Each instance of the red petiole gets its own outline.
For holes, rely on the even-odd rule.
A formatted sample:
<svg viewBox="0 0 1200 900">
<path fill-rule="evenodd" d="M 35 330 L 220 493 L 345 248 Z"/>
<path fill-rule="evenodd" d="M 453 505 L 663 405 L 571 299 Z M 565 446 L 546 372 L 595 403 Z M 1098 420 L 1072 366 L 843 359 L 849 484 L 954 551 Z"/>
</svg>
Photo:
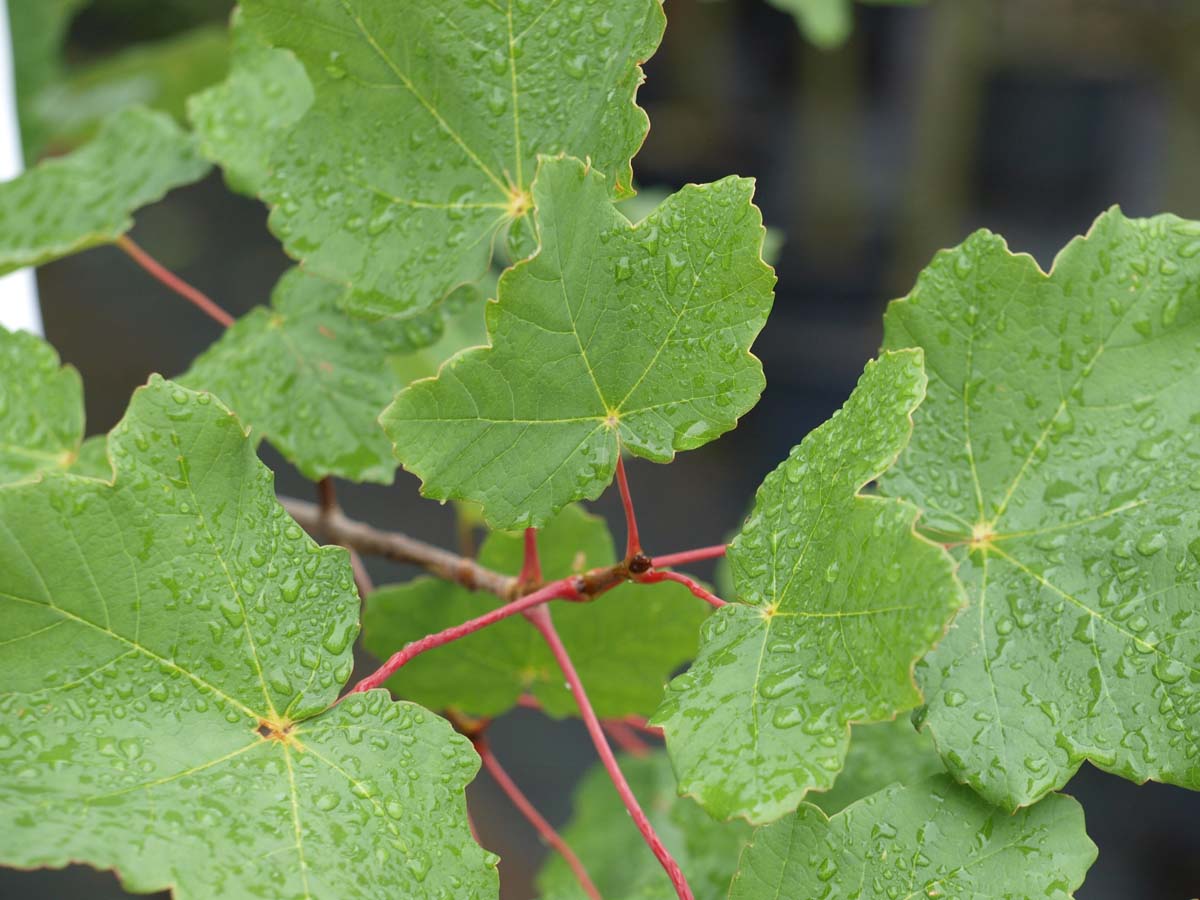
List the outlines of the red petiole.
<svg viewBox="0 0 1200 900">
<path fill-rule="evenodd" d="M 692 579 L 682 574 L 670 571 L 651 571 L 637 576 L 635 580 L 640 583 L 649 584 L 671 581 L 679 583 L 688 588 L 692 594 L 718 608 L 727 605 L 725 601 L 708 591 Z"/>
<path fill-rule="evenodd" d="M 694 900 L 694 896 L 679 865 L 665 848 L 634 795 L 621 771 L 572 661 L 555 628 L 548 609 L 543 606 L 527 611 L 526 616 L 540 632 L 548 645 L 574 696 L 584 722 L 602 763 L 635 824 L 646 842 L 667 873 L 680 900 Z"/>
<path fill-rule="evenodd" d="M 121 236 L 116 241 L 116 246 L 133 259 L 137 264 L 158 281 L 196 306 L 225 328 L 232 326 L 236 319 L 202 292 L 187 283 L 167 269 L 127 236 Z"/>
<path fill-rule="evenodd" d="M 640 555 L 642 551 L 635 513 L 623 460 L 618 449 L 618 456 L 616 468 L 616 476 L 622 501 L 627 530 L 626 561 L 631 560 L 636 556 Z"/>
<path fill-rule="evenodd" d="M 646 757 L 651 751 L 651 747 L 641 739 L 632 726 L 620 719 L 607 719 L 602 721 L 602 725 L 606 733 L 622 751 L 636 757 Z"/>
<path fill-rule="evenodd" d="M 524 532 L 524 554 L 522 571 L 519 576 L 519 584 L 524 587 L 537 586 L 542 583 L 542 572 L 537 541 L 537 528 L 526 528 Z"/>
<path fill-rule="evenodd" d="M 600 893 L 579 858 L 566 842 L 532 804 L 499 763 L 484 736 L 480 734 L 473 738 L 473 743 L 487 771 L 517 809 L 536 830 L 545 843 L 561 855 L 576 877 L 584 891 L 591 900 L 602 900 Z"/>
<path fill-rule="evenodd" d="M 423 653 L 467 636 L 511 616 L 528 611 L 556 599 L 581 599 L 574 577 L 553 582 L 534 592 L 488 612 L 483 615 L 464 623 L 412 642 L 393 655 L 377 670 L 353 686 L 347 695 L 380 687 L 393 674 L 413 659 Z"/>
<path fill-rule="evenodd" d="M 650 559 L 642 552 L 635 513 L 623 461 L 618 458 L 616 474 L 627 526 L 627 548 L 624 562 L 603 570 L 555 581 L 539 588 L 543 576 L 539 557 L 536 528 L 527 528 L 524 533 L 524 555 L 521 573 L 511 584 L 514 592 L 537 588 L 477 618 L 410 643 L 387 660 L 380 668 L 353 686 L 346 696 L 382 686 L 391 675 L 422 653 L 467 636 L 513 615 L 523 613 L 545 639 L 575 698 L 586 727 L 604 767 L 640 833 L 668 875 L 680 900 L 694 900 L 693 894 L 679 866 L 661 842 L 629 786 L 615 759 L 606 732 L 628 753 L 644 756 L 651 748 L 637 735 L 638 731 L 661 738 L 662 732 L 635 715 L 601 722 L 596 715 L 572 661 L 553 624 L 547 604 L 555 599 L 589 600 L 627 580 L 648 584 L 671 581 L 685 585 L 693 594 L 718 608 L 726 603 L 687 576 L 671 571 L 658 571 L 653 567 L 683 564 L 718 557 L 725 553 L 725 545 L 711 546 Z M 599 893 L 575 854 L 532 805 L 500 765 L 480 731 L 472 736 L 484 764 L 499 786 L 549 845 L 562 854 L 591 900 L 599 900 Z M 322 491 L 321 525 L 341 520 L 330 483 Z M 540 704 L 532 697 L 522 696 L 521 706 L 540 708 Z"/>
<path fill-rule="evenodd" d="M 652 565 L 657 568 L 663 568 L 683 565 L 694 562 L 723 557 L 727 549 L 725 544 L 721 544 L 652 558 Z"/>
<path fill-rule="evenodd" d="M 656 726 L 649 725 L 644 717 L 633 715 L 627 715 L 619 718 L 602 720 L 602 724 L 607 728 L 613 724 L 623 725 L 649 736 L 661 739 L 663 735 L 662 729 Z M 517 705 L 523 708 L 542 711 L 542 704 L 533 695 L 523 694 L 518 698 Z"/>
</svg>

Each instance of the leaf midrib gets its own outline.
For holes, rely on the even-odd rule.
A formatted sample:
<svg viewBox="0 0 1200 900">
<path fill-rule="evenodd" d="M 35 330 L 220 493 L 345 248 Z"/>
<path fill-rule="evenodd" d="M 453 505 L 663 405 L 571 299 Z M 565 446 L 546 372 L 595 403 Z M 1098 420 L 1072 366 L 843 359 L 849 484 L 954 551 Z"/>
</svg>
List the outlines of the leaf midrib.
<svg viewBox="0 0 1200 900">
<path fill-rule="evenodd" d="M 56 468 L 66 468 L 62 458 L 64 452 L 70 453 L 72 448 L 68 445 L 57 452 L 39 450 L 28 446 L 21 446 L 0 442 L 0 455 L 6 455 L 24 458 L 36 462 L 44 462 L 49 463 Z"/>
<path fill-rule="evenodd" d="M 1031 579 L 1074 605 L 1096 620 L 1107 626 L 1126 639 L 1136 644 L 1148 652 L 1152 652 L 1170 661 L 1182 665 L 1194 674 L 1200 674 L 1200 668 L 1184 659 L 1173 656 L 1161 649 L 1159 643 L 1151 644 L 1132 632 L 1125 629 L 1118 623 L 1108 618 L 1069 592 L 1059 587 L 1043 575 L 1030 568 L 1011 555 L 996 547 L 988 549 L 989 554 L 994 553 Z"/>
<path fill-rule="evenodd" d="M 214 556 L 219 563 L 227 584 L 237 603 L 242 615 L 242 629 L 247 641 L 266 705 L 270 712 L 269 720 L 278 721 L 278 713 L 270 693 L 251 627 L 251 616 L 215 535 L 209 525 L 208 519 L 196 493 L 190 470 L 186 474 L 185 483 L 196 510 L 195 516 L 208 539 Z M 239 535 L 242 519 L 242 509 L 247 477 L 238 479 L 238 491 L 233 520 L 234 530 L 229 542 L 234 545 Z M 210 473 L 220 458 L 219 453 L 210 466 Z M 202 433 L 198 431 L 193 440 L 193 448 Z M 120 476 L 119 472 L 114 480 L 114 491 Z M 190 454 L 181 454 L 181 459 L 189 458 Z M 244 448 L 244 439 L 241 443 Z"/>
<path fill-rule="evenodd" d="M 51 610 L 67 619 L 87 627 L 123 643 L 158 663 L 185 676 L 198 686 L 221 698 L 240 711 L 257 721 L 263 718 L 260 714 L 226 693 L 205 679 L 153 651 L 136 641 L 101 626 L 97 623 L 68 611 L 50 602 L 41 602 L 0 590 L 0 597 L 38 607 Z"/>
<path fill-rule="evenodd" d="M 412 81 L 384 49 L 368 29 L 349 0 L 339 0 L 341 6 L 372 50 L 416 100 L 460 148 L 485 177 L 489 179 L 499 190 L 502 197 L 506 197 L 508 190 L 503 181 L 483 162 L 481 157 L 467 144 L 465 140 L 440 113 L 435 106 L 420 93 Z"/>
</svg>

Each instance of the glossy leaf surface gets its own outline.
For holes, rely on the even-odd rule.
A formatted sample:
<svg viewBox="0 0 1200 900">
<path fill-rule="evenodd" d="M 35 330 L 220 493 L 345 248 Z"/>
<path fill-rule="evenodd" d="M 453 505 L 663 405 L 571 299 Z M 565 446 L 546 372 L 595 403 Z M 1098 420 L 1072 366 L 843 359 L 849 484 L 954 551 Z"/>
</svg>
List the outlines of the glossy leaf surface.
<svg viewBox="0 0 1200 900">
<path fill-rule="evenodd" d="M 1048 276 L 1027 256 L 1010 254 L 1000 238 L 983 231 L 933 261 L 909 297 L 892 305 L 886 317 L 886 345 L 924 347 L 932 379 L 927 403 L 918 411 L 915 439 L 883 486 L 927 510 L 924 524 L 934 539 L 956 545 L 971 603 L 919 674 L 929 704 L 927 722 L 952 773 L 1008 808 L 1023 805 L 1066 783 L 1084 759 L 1135 781 L 1154 778 L 1200 789 L 1200 544 L 1200 451 L 1194 438 L 1200 415 L 1200 225 L 1169 216 L 1131 221 L 1114 209 L 1061 252 Z"/>
<path fill-rule="evenodd" d="M 9 332 L 0 325 L 0 484 L 30 479 L 45 471 L 61 471 L 74 464 L 83 437 L 84 421 L 82 386 L 78 372 L 72 366 L 61 366 L 58 355 L 50 345 L 36 336 L 23 332 Z"/>
<path fill-rule="evenodd" d="M 768 823 L 795 808 L 807 791 L 829 789 L 844 762 L 852 722 L 878 722 L 917 705 L 922 698 L 911 678 L 914 663 L 936 642 L 962 599 L 948 554 L 913 531 L 919 512 L 907 503 L 859 493 L 893 463 L 912 433 L 911 415 L 924 396 L 926 380 L 919 351 L 886 354 L 869 365 L 843 409 L 805 439 L 759 488 L 754 509 L 728 551 L 738 601 L 721 609 L 705 624 L 700 651 L 689 671 L 672 682 L 654 721 L 663 726 L 682 789 L 715 815 Z"/>
<path fill-rule="evenodd" d="M 65 157 L 47 160 L 15 179 L 0 185 L 0 274 L 31 265 L 38 265 L 97 245 L 113 242 L 132 226 L 131 214 L 140 207 L 159 199 L 172 188 L 200 179 L 209 167 L 196 153 L 191 140 L 167 115 L 132 106 L 109 119 L 92 141 Z"/>
<path fill-rule="evenodd" d="M 84 440 L 80 446 L 74 463 L 70 466 L 69 471 L 76 474 L 108 481 L 112 481 L 113 473 L 112 465 L 107 454 L 107 435 L 95 435 Z"/>
<path fill-rule="evenodd" d="M 764 323 L 773 298 L 774 273 L 761 260 L 763 233 L 760 214 L 751 202 L 752 182 L 736 178 L 680 190 L 635 227 L 611 203 L 604 177 L 573 159 L 544 160 L 534 188 L 541 245 L 537 255 L 507 271 L 500 281 L 498 302 L 487 309 L 491 346 L 463 352 L 447 362 L 435 380 L 418 382 L 399 395 L 382 419 L 403 465 L 420 477 L 427 497 L 477 501 L 494 528 L 511 529 L 541 524 L 572 500 L 595 498 L 613 479 L 619 446 L 651 461 L 668 462 L 676 451 L 697 448 L 727 431 L 757 400 L 764 384 L 761 366 L 748 349 Z"/>
<path fill-rule="evenodd" d="M 986 803 L 970 790 L 941 775 L 910 786 L 894 786 L 852 805 L 830 819 L 815 807 L 805 804 L 792 817 L 758 830 L 741 858 L 729 900 L 774 900 L 785 897 L 837 900 L 874 900 L 878 898 L 971 898 L 975 900 L 1025 900 L 1032 897 L 1069 900 L 1097 855 L 1095 846 L 1086 835 L 1082 808 L 1072 798 L 1058 794 L 1013 816 Z"/>
<path fill-rule="evenodd" d="M 290 51 L 269 47 L 243 23 L 240 10 L 235 10 L 231 27 L 232 55 L 231 69 L 224 81 L 189 99 L 187 107 L 188 116 L 199 137 L 199 147 L 204 156 L 221 167 L 230 186 L 243 193 L 254 195 L 262 193 L 269 176 L 271 155 L 284 139 L 289 129 L 297 123 L 312 104 L 313 91 L 303 67 Z"/>
<path fill-rule="evenodd" d="M 389 365 L 389 357 L 429 343 L 441 332 L 440 314 L 403 322 L 374 322 L 350 315 L 338 306 L 339 287 L 293 268 L 277 284 L 270 308 L 259 307 L 240 319 L 180 377 L 181 384 L 211 391 L 225 401 L 253 430 L 266 438 L 306 476 L 314 481 L 332 475 L 356 481 L 391 483 L 396 466 L 390 443 L 377 419 L 404 382 Z"/>
<path fill-rule="evenodd" d="M 844 766 L 830 791 L 810 794 L 805 800 L 829 815 L 833 815 L 853 803 L 895 783 L 909 785 L 946 771 L 928 733 L 916 731 L 908 715 L 902 715 L 892 721 L 852 726 L 851 739 Z"/>
<path fill-rule="evenodd" d="M 316 547 L 275 501 L 272 475 L 256 458 L 238 420 L 209 395 L 193 393 L 157 378 L 139 392 L 109 441 L 117 472 L 113 484 L 65 474 L 0 489 L 0 602 L 7 630 L 0 650 L 0 803 L 7 812 L 0 857 L 7 865 L 58 867 L 77 860 L 118 871 L 126 887 L 138 893 L 174 887 L 180 896 L 241 898 L 423 896 L 496 896 L 495 860 L 472 843 L 461 791 L 479 764 L 469 745 L 433 714 L 373 691 L 326 710 L 351 671 L 358 602 L 344 550 Z"/>
<path fill-rule="evenodd" d="M 665 23 L 659 0 L 618 0 L 590 7 L 553 0 L 444 0 L 244 0 L 245 19 L 270 45 L 293 50 L 306 67 L 316 95 L 312 109 L 273 158 L 274 175 L 264 194 L 273 207 L 272 226 L 290 252 L 312 270 L 350 287 L 349 303 L 362 310 L 385 315 L 402 315 L 438 301 L 458 284 L 477 280 L 486 271 L 494 244 L 511 225 L 519 237 L 516 257 L 528 251 L 529 188 L 539 154 L 566 153 L 591 160 L 613 194 L 630 192 L 630 160 L 644 139 L 648 121 L 633 99 L 642 77 L 638 64 L 654 53 Z"/>
<path fill-rule="evenodd" d="M 598 715 L 609 717 L 652 712 L 661 698 L 663 686 L 674 670 L 695 654 L 699 627 L 710 608 L 676 584 L 641 585 L 625 584 L 588 603 L 557 603 L 554 608 L 555 624 L 574 661 Z M 577 707 L 548 648 L 535 630 L 520 617 L 514 617 L 412 660 L 386 683 L 396 694 L 435 709 L 454 708 L 477 715 L 495 716 L 513 707 L 522 693 L 532 692 L 552 716 L 577 715 Z M 502 603 L 495 597 L 429 578 L 420 578 L 408 584 L 381 589 L 370 597 L 364 619 L 364 646 L 382 660 L 409 642 L 481 615 Z M 573 506 L 566 509 L 538 535 L 544 576 L 548 581 L 616 562 L 612 540 L 604 521 Z M 478 560 L 486 567 L 514 575 L 520 572 L 523 556 L 522 537 L 493 532 L 484 543 Z"/>
</svg>

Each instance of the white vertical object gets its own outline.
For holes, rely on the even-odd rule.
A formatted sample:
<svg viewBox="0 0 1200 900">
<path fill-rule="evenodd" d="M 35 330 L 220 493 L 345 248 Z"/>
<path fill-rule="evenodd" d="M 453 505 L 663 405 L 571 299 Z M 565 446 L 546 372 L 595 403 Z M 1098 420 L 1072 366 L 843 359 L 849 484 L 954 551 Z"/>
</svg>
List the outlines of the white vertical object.
<svg viewBox="0 0 1200 900">
<path fill-rule="evenodd" d="M 0 0 L 0 182 L 14 178 L 24 170 L 16 98 L 13 55 L 6 0 Z M 23 330 L 41 335 L 43 331 L 34 269 L 27 268 L 0 277 L 0 324 L 11 330 Z"/>
</svg>

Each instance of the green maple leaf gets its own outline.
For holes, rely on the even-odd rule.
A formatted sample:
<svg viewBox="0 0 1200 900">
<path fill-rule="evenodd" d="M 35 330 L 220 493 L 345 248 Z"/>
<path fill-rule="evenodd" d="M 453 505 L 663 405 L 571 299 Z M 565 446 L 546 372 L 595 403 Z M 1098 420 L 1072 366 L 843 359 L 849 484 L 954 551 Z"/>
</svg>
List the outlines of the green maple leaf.
<svg viewBox="0 0 1200 900">
<path fill-rule="evenodd" d="M 661 840 L 680 866 L 699 898 L 726 895 L 741 849 L 752 832 L 744 823 L 722 823 L 713 819 L 696 803 L 678 796 L 675 778 L 666 754 L 657 752 L 642 758 L 627 756 L 620 758 L 621 769 Z M 574 850 L 604 897 L 676 896 L 660 864 L 648 850 L 602 766 L 596 764 L 583 779 L 573 795 L 573 816 L 561 835 Z M 545 900 L 586 900 L 586 895 L 563 859 L 557 855 L 550 855 L 536 882 Z"/>
<path fill-rule="evenodd" d="M 1070 797 L 1056 794 L 1034 807 L 1009 816 L 943 775 L 908 786 L 897 785 L 859 801 L 829 819 L 815 807 L 803 804 L 794 816 L 758 830 L 741 858 L 729 900 L 772 900 L 782 897 L 864 900 L 881 897 L 914 898 L 972 898 L 976 900 L 1025 900 L 1033 897 L 1069 900 L 1096 857 L 1096 848 L 1086 835 L 1082 808 Z"/>
<path fill-rule="evenodd" d="M 828 790 L 844 762 L 852 723 L 881 721 L 916 706 L 922 698 L 911 678 L 914 663 L 933 645 L 962 601 L 950 557 L 939 547 L 914 532 L 918 511 L 908 503 L 858 493 L 893 463 L 912 433 L 911 415 L 924 396 L 926 380 L 919 351 L 886 354 L 869 364 L 845 407 L 807 437 L 760 486 L 753 511 L 727 551 L 738 600 L 718 610 L 704 626 L 699 654 L 688 672 L 673 681 L 654 721 L 663 726 L 682 789 L 719 818 L 741 816 L 754 823 L 770 821 L 795 808 L 807 790 Z"/>
<path fill-rule="evenodd" d="M 0 604 L 6 625 L 0 659 L 0 803 L 6 811 L 0 861 L 17 866 L 60 866 L 79 861 L 118 870 L 127 889 L 145 893 L 174 887 L 180 897 L 260 897 L 496 896 L 495 860 L 474 845 L 468 833 L 462 790 L 479 763 L 468 745 L 432 714 L 374 691 L 327 709 L 350 673 L 358 603 L 344 550 L 316 547 L 275 501 L 272 475 L 258 460 L 237 419 L 217 402 L 154 377 L 108 439 L 116 474 L 112 484 L 62 473 L 0 489 Z"/>
<path fill-rule="evenodd" d="M 670 188 L 660 185 L 647 186 L 638 184 L 636 194 L 621 200 L 617 208 L 626 219 L 635 224 L 653 213 L 672 193 Z M 787 241 L 785 233 L 777 227 L 766 227 L 761 255 L 764 262 L 773 267 L 777 265 L 783 248 Z"/>
<path fill-rule="evenodd" d="M 267 437 L 286 459 L 313 481 L 331 475 L 358 481 L 392 483 L 396 464 L 389 440 L 378 423 L 379 414 L 405 383 L 389 364 L 389 357 L 427 344 L 441 334 L 441 312 L 398 322 L 373 322 L 347 314 L 336 303 L 342 291 L 337 286 L 294 269 L 285 274 L 273 293 L 271 308 L 255 308 L 224 333 L 179 380 L 187 386 L 211 391 L 221 397 L 255 432 Z"/>
<path fill-rule="evenodd" d="M 743 850 L 751 835 L 749 827 L 739 822 L 722 823 L 710 817 L 698 804 L 678 796 L 674 774 L 666 754 L 658 752 L 644 758 L 622 757 L 621 768 L 663 842 L 680 865 L 699 897 L 725 896 Z M 597 765 L 585 777 L 573 796 L 573 815 L 562 835 L 581 860 L 602 894 L 607 897 L 669 898 L 675 895 L 655 858 L 649 854 L 603 768 Z M 929 738 L 915 731 L 906 719 L 854 727 L 846 765 L 831 792 L 813 795 L 811 802 L 829 816 L 893 783 L 916 784 L 944 770 Z M 545 900 L 583 900 L 584 894 L 565 861 L 551 854 L 537 880 Z M 783 896 L 810 896 L 800 892 Z"/>
<path fill-rule="evenodd" d="M 606 178 L 573 159 L 543 160 L 534 187 L 541 247 L 536 255 L 507 271 L 500 280 L 498 301 L 487 310 L 491 346 L 459 353 L 444 366 L 436 379 L 410 385 L 384 414 L 383 423 L 404 466 L 422 478 L 426 496 L 479 502 L 493 528 L 510 529 L 541 525 L 570 501 L 595 498 L 613 479 L 619 448 L 658 462 L 668 462 L 677 451 L 699 447 L 730 429 L 757 400 L 764 383 L 760 364 L 748 348 L 764 323 L 772 301 L 774 274 L 761 260 L 763 230 L 748 179 L 728 178 L 710 185 L 684 187 L 638 225 L 631 225 L 610 202 Z"/>
<path fill-rule="evenodd" d="M 74 463 L 69 467 L 69 471 L 76 474 L 108 481 L 113 477 L 112 465 L 107 454 L 107 435 L 95 435 L 84 440 L 79 447 Z"/>
<path fill-rule="evenodd" d="M 78 372 L 71 366 L 61 366 L 57 352 L 43 339 L 24 332 L 9 332 L 0 325 L 0 485 L 35 478 L 45 472 L 65 471 L 106 480 L 111 478 L 111 466 L 107 456 L 105 435 L 83 440 L 84 412 L 82 388 Z"/>
<path fill-rule="evenodd" d="M 694 655 L 700 625 L 709 608 L 681 586 L 624 584 L 588 603 L 556 603 L 555 624 L 575 663 L 598 715 L 609 717 L 650 713 L 661 699 L 663 685 L 677 667 Z M 399 695 L 436 709 L 455 708 L 477 715 L 496 716 L 514 707 L 523 692 L 532 692 L 552 716 L 578 715 L 577 705 L 542 638 L 528 623 L 516 616 L 441 648 L 421 655 L 397 672 L 386 684 Z M 501 603 L 497 598 L 427 577 L 406 584 L 382 589 L 369 597 L 364 620 L 364 647 L 380 658 L 388 657 L 409 642 L 483 614 Z M 615 562 L 613 541 L 603 520 L 572 505 L 550 522 L 538 537 L 544 576 L 551 580 Z M 521 570 L 524 542 L 520 536 L 493 532 L 484 543 L 478 560 L 486 567 L 515 575 Z"/>
<path fill-rule="evenodd" d="M 241 11 L 236 9 L 231 23 L 232 63 L 228 77 L 221 83 L 188 99 L 188 117 L 200 138 L 200 150 L 208 159 L 220 165 L 230 186 L 241 193 L 256 195 L 262 192 L 269 178 L 271 154 L 313 103 L 313 91 L 303 67 L 290 51 L 269 47 L 242 22 Z"/>
<path fill-rule="evenodd" d="M 350 305 L 376 314 L 401 315 L 430 305 L 460 283 L 476 281 L 486 271 L 497 236 L 508 227 L 518 236 L 516 257 L 528 253 L 529 188 L 538 154 L 566 153 L 591 160 L 616 196 L 630 193 L 630 161 L 647 132 L 647 117 L 632 101 L 642 77 L 638 64 L 654 53 L 665 25 L 660 0 L 615 0 L 593 10 L 555 0 L 445 0 L 436 4 L 411 0 L 244 0 L 245 21 L 273 46 L 292 49 L 307 69 L 316 96 L 312 107 L 273 158 L 274 175 L 263 195 L 274 206 L 270 222 L 290 253 L 315 272 L 348 285 Z"/>
<path fill-rule="evenodd" d="M 36 336 L 22 332 L 9 332 L 0 325 L 0 484 L 32 478 L 43 472 L 67 469 L 75 462 L 83 436 L 84 420 L 82 385 L 78 372 L 72 366 L 60 366 L 59 356 L 50 345 Z"/>
<path fill-rule="evenodd" d="M 131 213 L 140 207 L 160 199 L 169 189 L 201 179 L 209 167 L 196 153 L 191 139 L 168 116 L 133 106 L 109 118 L 93 140 L 66 157 L 47 160 L 13 180 L 0 184 L 0 274 L 27 266 L 41 264 L 98 245 L 113 242 L 132 227 Z"/>
<path fill-rule="evenodd" d="M 927 732 L 918 732 L 906 715 L 894 720 L 852 727 L 850 743 L 844 766 L 832 788 L 825 792 L 810 795 L 806 800 L 830 816 L 853 803 L 894 783 L 911 784 L 942 773 L 945 769 Z"/>
<path fill-rule="evenodd" d="M 1010 254 L 1000 238 L 983 231 L 934 259 L 909 297 L 892 305 L 885 320 L 886 347 L 923 346 L 933 378 L 911 445 L 883 486 L 926 509 L 925 527 L 937 540 L 956 545 L 971 604 L 917 675 L 928 698 L 927 723 L 952 773 L 1000 805 L 1019 807 L 1066 783 L 1084 760 L 1138 782 L 1151 778 L 1200 789 L 1200 623 L 1196 534 L 1200 529 L 1200 455 L 1193 437 L 1200 414 L 1200 303 L 1200 224 L 1168 216 L 1132 221 L 1115 210 L 1100 217 L 1089 234 L 1068 244 L 1046 276 L 1029 256 Z"/>
</svg>

